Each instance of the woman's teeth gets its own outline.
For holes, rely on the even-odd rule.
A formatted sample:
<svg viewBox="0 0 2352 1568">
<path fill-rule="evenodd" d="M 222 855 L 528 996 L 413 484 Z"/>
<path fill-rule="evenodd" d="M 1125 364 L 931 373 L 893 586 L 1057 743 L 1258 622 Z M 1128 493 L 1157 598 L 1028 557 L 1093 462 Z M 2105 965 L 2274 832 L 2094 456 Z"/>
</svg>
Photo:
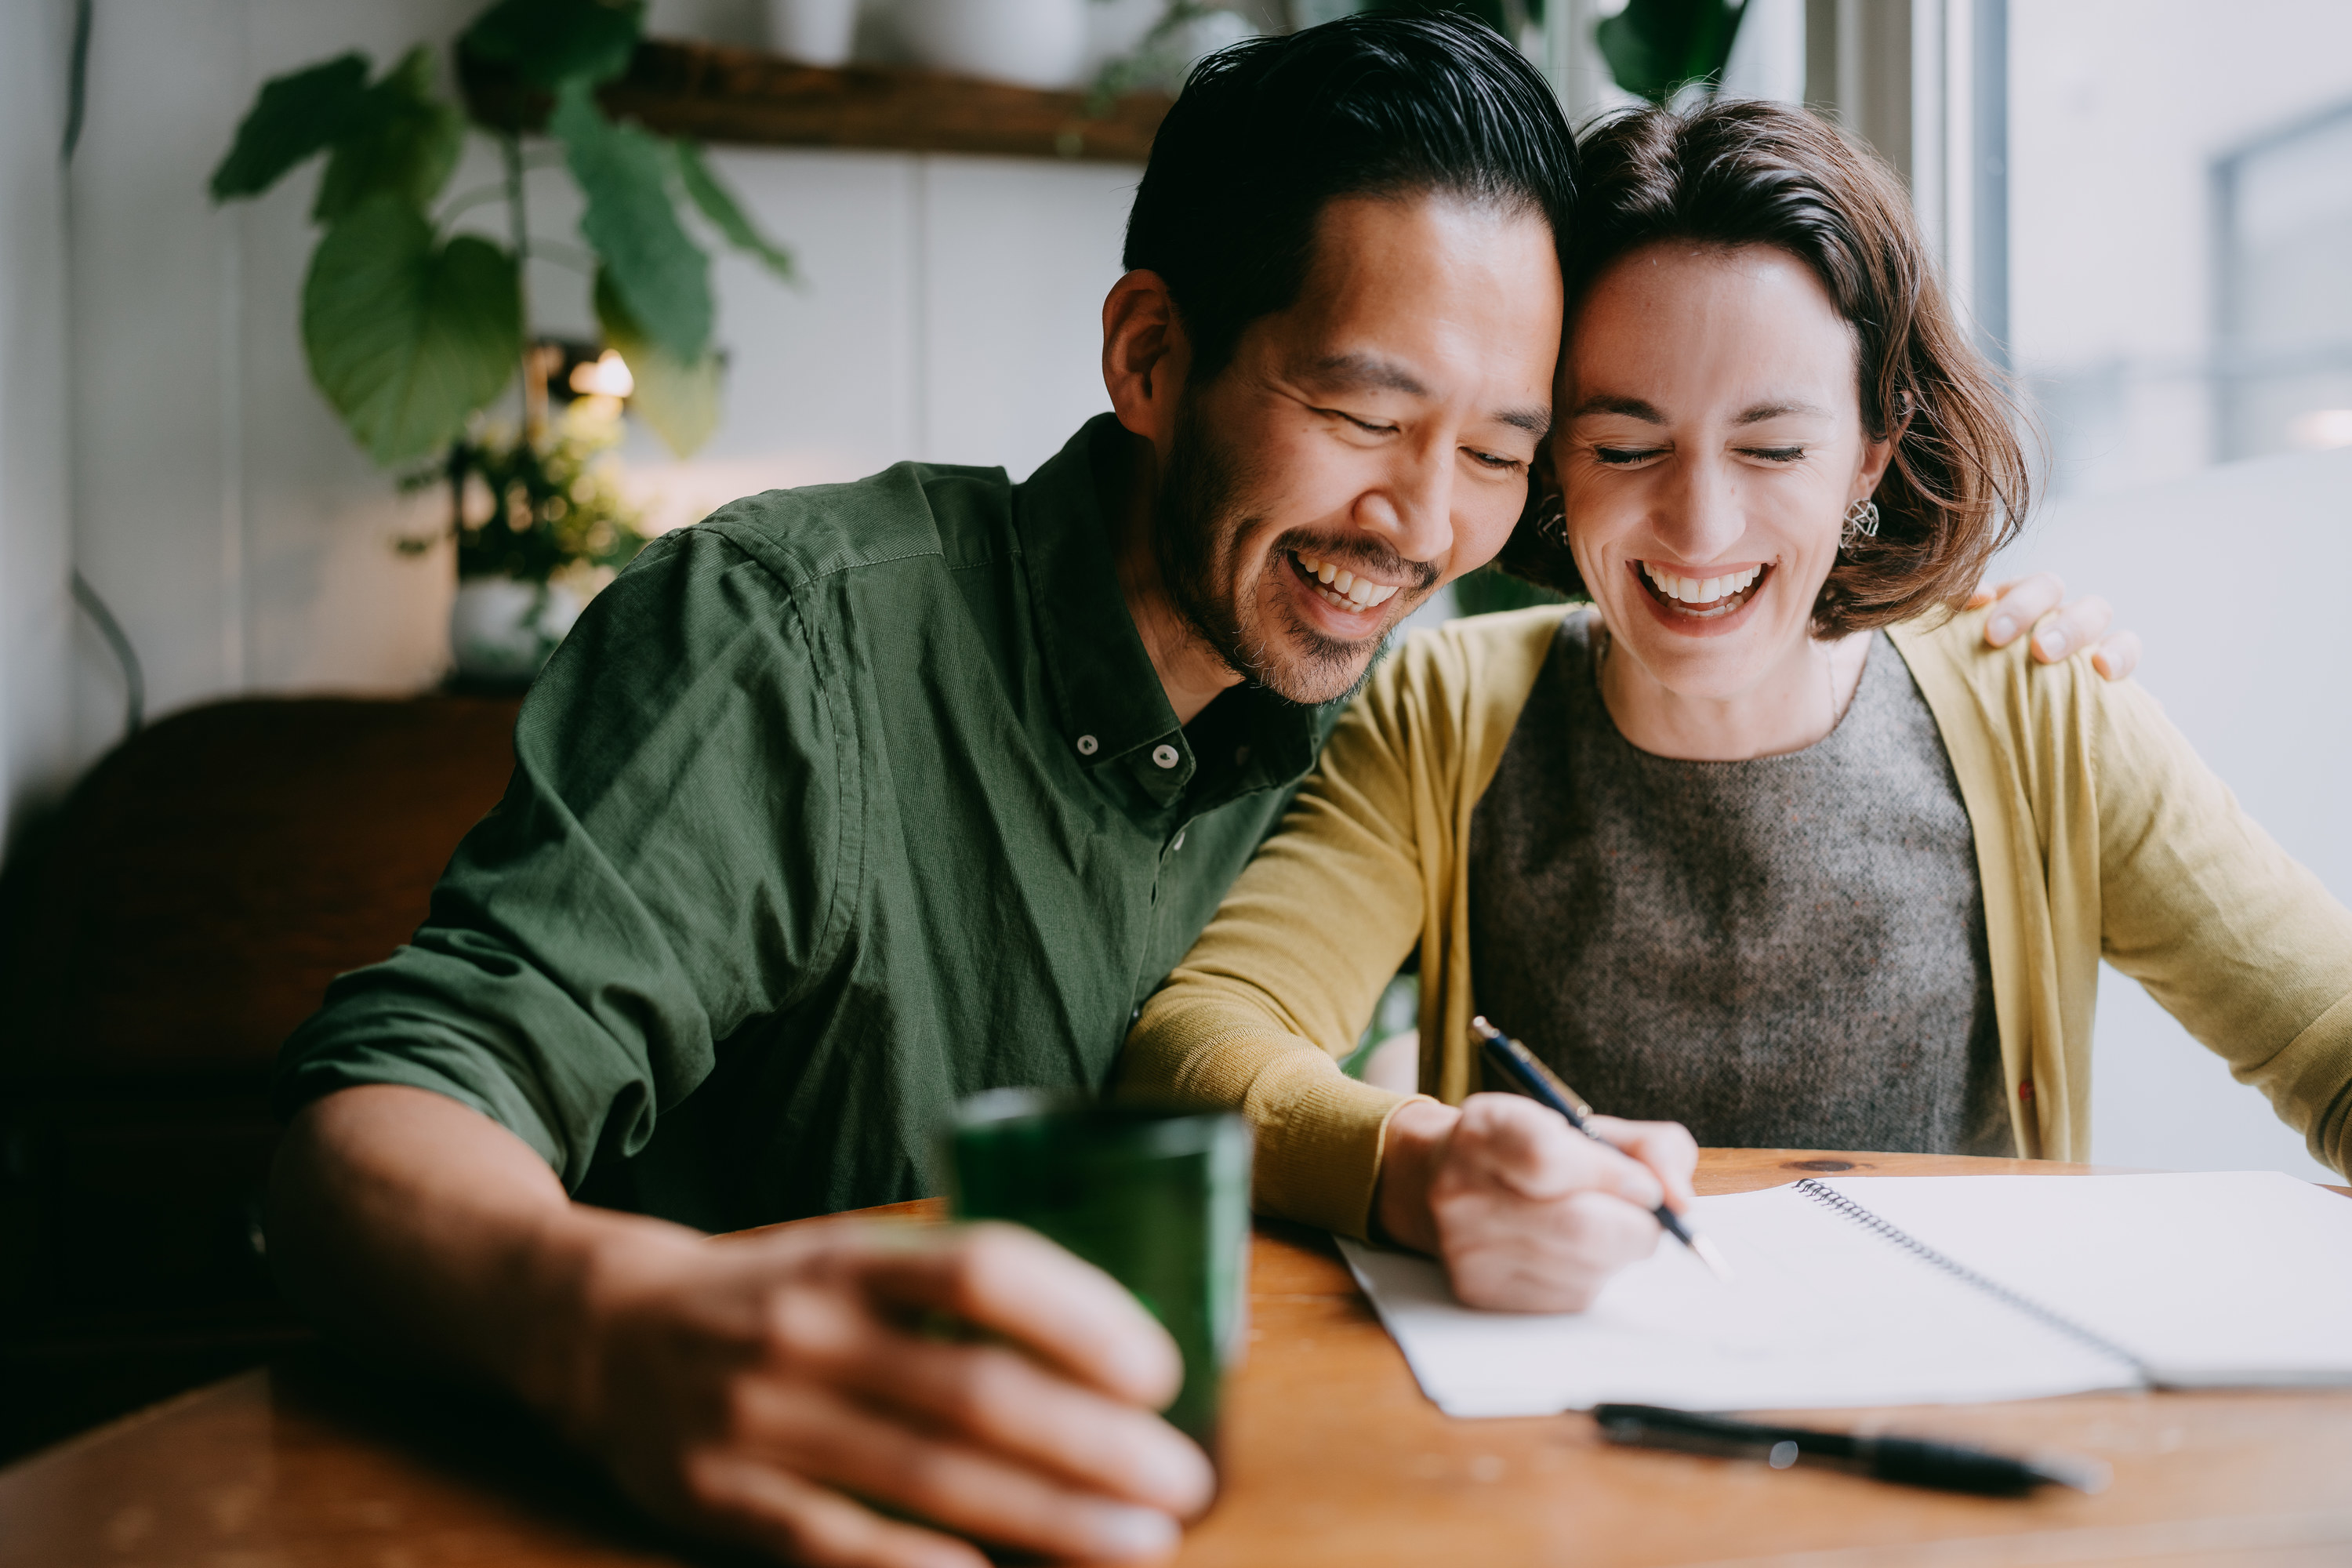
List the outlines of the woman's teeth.
<svg viewBox="0 0 2352 1568">
<path fill-rule="evenodd" d="M 1764 569 L 1760 564 L 1722 575 L 1698 579 L 1664 572 L 1645 561 L 1640 563 L 1643 574 L 1659 596 L 1695 610 L 1730 607 L 1727 602 L 1751 588 Z"/>
<path fill-rule="evenodd" d="M 1294 552 L 1294 558 L 1304 572 L 1317 580 L 1320 595 L 1338 607 L 1349 610 L 1363 610 L 1378 606 L 1394 595 L 1400 585 L 1377 584 L 1358 577 L 1332 563 Z"/>
</svg>

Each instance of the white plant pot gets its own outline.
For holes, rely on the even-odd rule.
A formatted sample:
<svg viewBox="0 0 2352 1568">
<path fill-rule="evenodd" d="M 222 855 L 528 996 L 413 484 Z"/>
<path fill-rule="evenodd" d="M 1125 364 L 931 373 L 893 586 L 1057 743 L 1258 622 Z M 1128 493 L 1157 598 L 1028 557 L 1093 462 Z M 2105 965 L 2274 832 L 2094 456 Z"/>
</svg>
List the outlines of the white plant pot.
<svg viewBox="0 0 2352 1568">
<path fill-rule="evenodd" d="M 849 61 L 859 12 L 859 0 L 767 0 L 770 44 L 776 53 L 803 63 L 835 68 Z"/>
<path fill-rule="evenodd" d="M 1044 89 L 1066 88 L 1078 83 L 1087 49 L 1087 0 L 898 0 L 897 21 L 902 41 L 916 64 L 935 69 Z"/>
<path fill-rule="evenodd" d="M 553 584 L 539 584 L 500 577 L 460 579 L 449 618 L 451 645 L 457 673 L 468 680 L 525 684 L 538 672 L 582 612 L 582 602 L 571 589 Z"/>
</svg>

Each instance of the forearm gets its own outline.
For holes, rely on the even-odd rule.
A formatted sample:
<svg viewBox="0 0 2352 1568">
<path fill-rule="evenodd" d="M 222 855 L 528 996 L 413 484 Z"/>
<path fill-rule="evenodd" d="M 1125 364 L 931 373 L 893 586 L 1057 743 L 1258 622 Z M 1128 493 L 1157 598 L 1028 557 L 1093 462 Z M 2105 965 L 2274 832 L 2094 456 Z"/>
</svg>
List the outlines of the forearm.
<svg viewBox="0 0 2352 1568">
<path fill-rule="evenodd" d="M 583 1351 L 586 1321 L 616 1259 L 695 1248 L 695 1233 L 663 1222 L 575 1205 L 540 1155 L 496 1122 L 453 1100 L 421 1089 L 385 1085 L 346 1089 L 313 1101 L 293 1119 L 274 1167 L 268 1203 L 272 1266 L 289 1298 L 323 1327 L 360 1343 L 497 1384 L 568 1426 L 590 1398 Z"/>
</svg>

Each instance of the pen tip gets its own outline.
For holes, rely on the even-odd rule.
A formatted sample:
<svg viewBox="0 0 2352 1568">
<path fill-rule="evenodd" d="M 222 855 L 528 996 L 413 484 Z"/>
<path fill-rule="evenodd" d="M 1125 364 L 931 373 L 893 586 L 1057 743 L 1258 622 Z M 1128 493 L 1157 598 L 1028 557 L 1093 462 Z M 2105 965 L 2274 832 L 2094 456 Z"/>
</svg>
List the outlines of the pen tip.
<svg viewBox="0 0 2352 1568">
<path fill-rule="evenodd" d="M 1730 1282 L 1734 1276 L 1728 1262 L 1708 1237 L 1695 1234 L 1691 1240 L 1691 1249 L 1708 1268 L 1718 1280 L 1727 1283 Z"/>
</svg>

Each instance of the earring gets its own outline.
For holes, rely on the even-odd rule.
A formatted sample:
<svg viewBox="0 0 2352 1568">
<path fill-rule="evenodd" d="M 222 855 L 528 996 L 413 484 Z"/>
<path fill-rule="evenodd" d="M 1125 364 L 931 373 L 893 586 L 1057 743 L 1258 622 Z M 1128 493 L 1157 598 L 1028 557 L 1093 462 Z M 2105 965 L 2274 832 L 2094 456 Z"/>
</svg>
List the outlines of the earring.
<svg viewBox="0 0 2352 1568">
<path fill-rule="evenodd" d="M 1862 538 L 1874 538 L 1878 531 L 1880 512 L 1874 501 L 1864 499 L 1853 501 L 1845 513 L 1839 545 L 1841 552 L 1851 551 Z"/>
<path fill-rule="evenodd" d="M 1558 491 L 1547 497 L 1539 508 L 1534 521 L 1535 531 L 1538 536 L 1559 545 L 1565 546 L 1565 512 L 1564 499 Z"/>
</svg>

